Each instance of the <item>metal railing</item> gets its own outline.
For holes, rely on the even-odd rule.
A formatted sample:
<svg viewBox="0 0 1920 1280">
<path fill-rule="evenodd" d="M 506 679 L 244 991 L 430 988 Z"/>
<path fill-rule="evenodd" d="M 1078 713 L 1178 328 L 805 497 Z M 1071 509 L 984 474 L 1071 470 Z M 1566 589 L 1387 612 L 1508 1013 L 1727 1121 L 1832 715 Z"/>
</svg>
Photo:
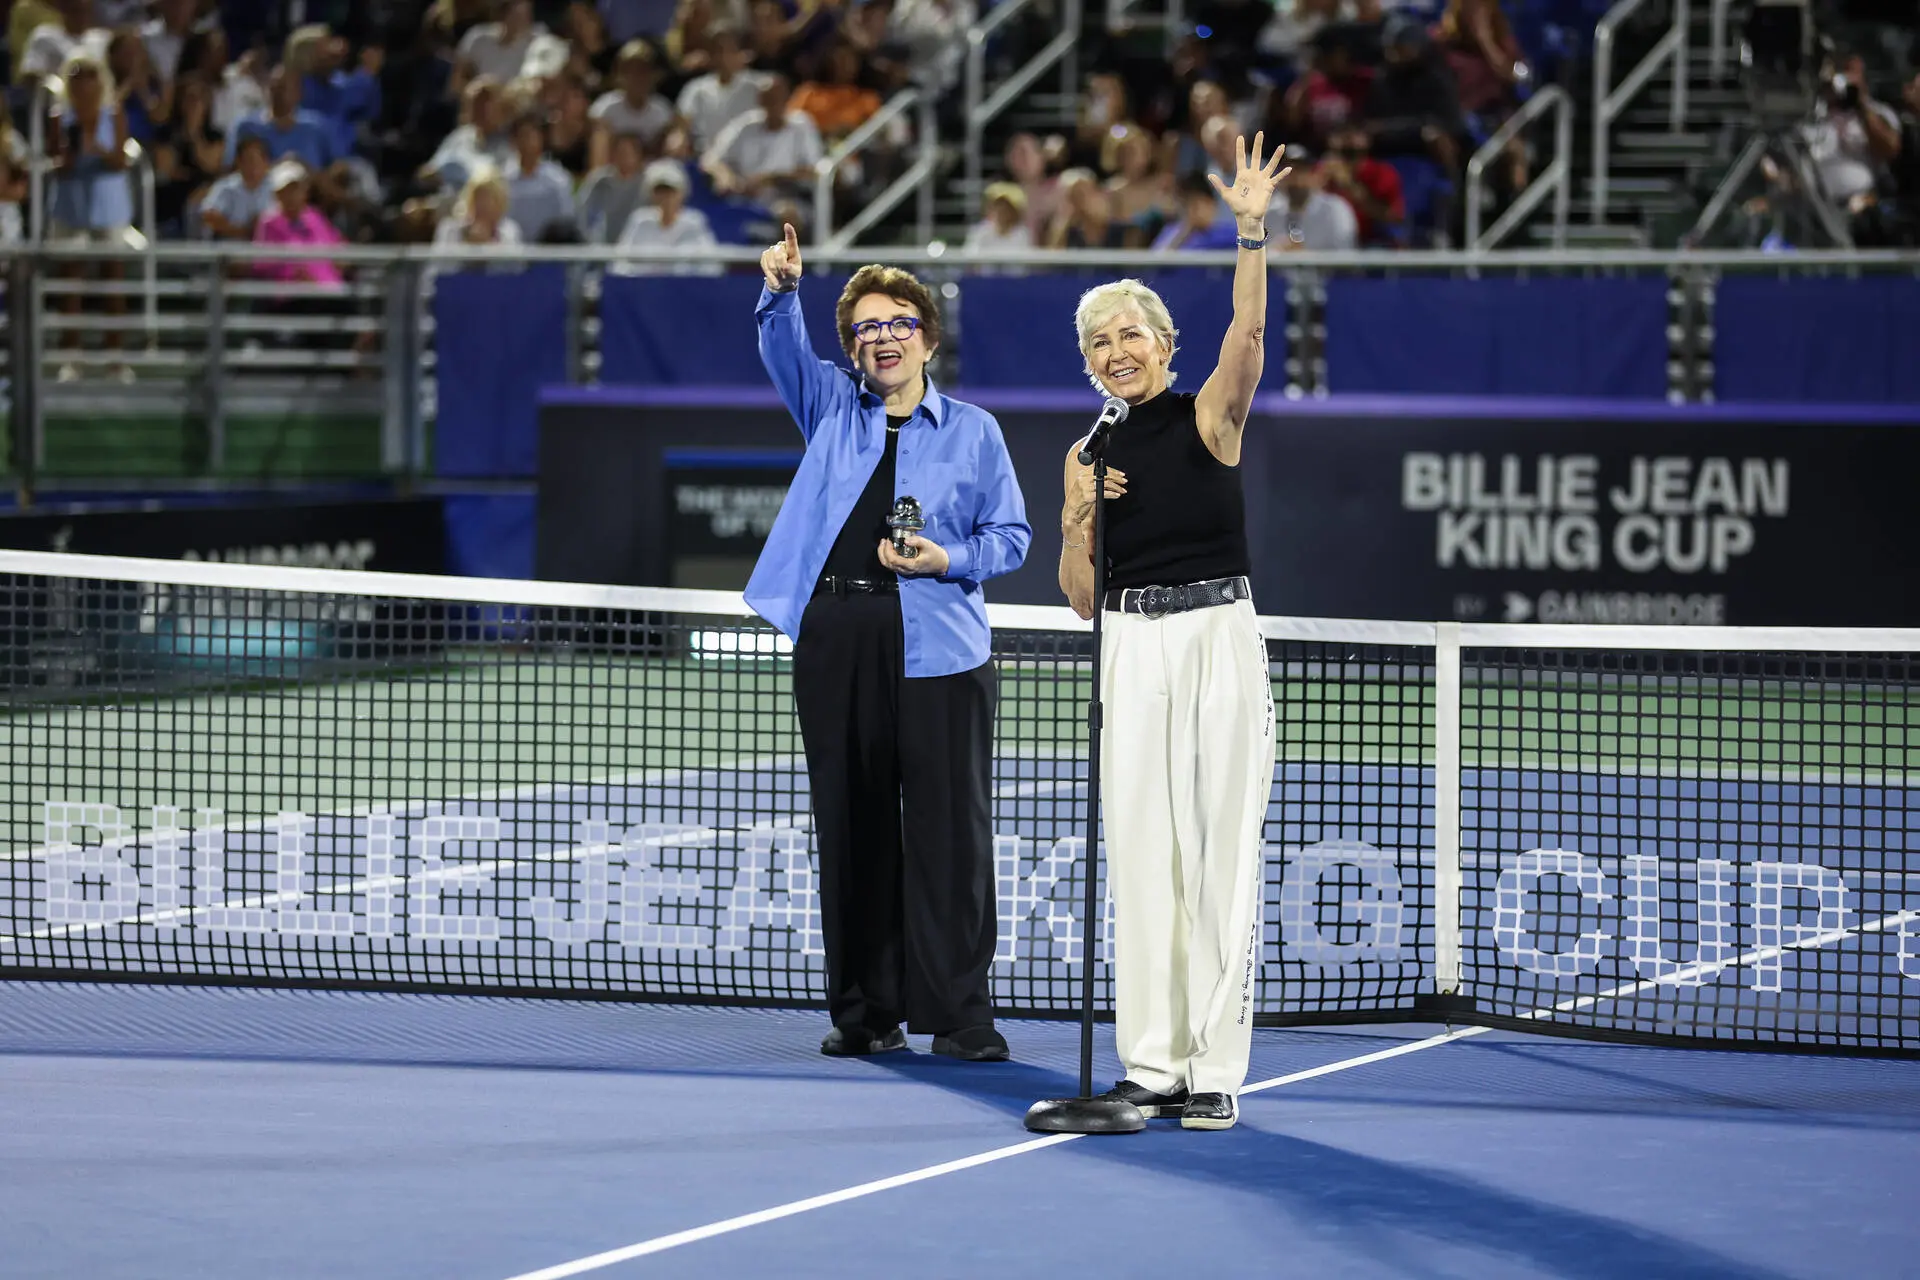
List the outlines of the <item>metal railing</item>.
<svg viewBox="0 0 1920 1280">
<path fill-rule="evenodd" d="M 25 245 L 15 253 L 8 292 L 15 471 L 28 491 L 44 462 L 49 418 L 70 434 L 102 418 L 195 437 L 193 470 L 206 484 L 236 473 L 228 423 L 245 417 L 256 441 L 264 420 L 278 440 L 299 419 L 353 420 L 378 457 L 325 473 L 425 475 L 429 464 L 438 356 L 428 280 L 461 267 L 568 265 L 570 342 L 577 347 L 574 377 L 592 381 L 599 334 L 583 304 L 616 260 L 668 273 L 686 264 L 683 250 L 544 245 L 511 251 L 475 246 L 268 246 L 169 242 L 138 252 L 91 244 Z M 1518 249 L 1502 251 L 1360 251 L 1274 255 L 1275 296 L 1297 298 L 1284 323 L 1312 330 L 1326 321 L 1315 291 L 1335 274 L 1661 271 L 1677 279 L 1709 280 L 1713 271 L 1920 270 L 1910 252 L 1812 250 L 1797 252 Z M 50 299 L 44 283 L 74 263 L 137 262 L 145 257 L 161 267 L 160 350 L 145 354 L 143 379 L 130 386 L 107 380 L 56 381 L 49 372 L 60 356 L 46 350 L 41 331 Z M 964 383 L 968 274 L 1006 267 L 1136 275 L 1148 270 L 1229 268 L 1236 251 L 971 251 L 924 244 L 886 250 L 887 261 L 921 272 L 951 309 L 952 347 Z M 240 272 L 256 262 L 326 259 L 351 269 L 347 290 L 322 290 L 248 278 Z M 874 259 L 873 248 L 830 244 L 807 251 L 808 265 L 834 271 Z M 754 273 L 759 249 L 728 245 L 708 255 L 719 269 Z M 283 304 L 323 297 L 339 303 L 330 315 Z M 1298 384 L 1309 395 L 1325 389 L 1318 371 L 1303 371 Z M 248 475 L 249 483 L 297 473 L 285 470 Z M 1693 347 L 1710 350 L 1710 339 L 1694 334 Z M 68 433 L 64 457 L 76 455 Z"/>
<path fill-rule="evenodd" d="M 1755 134 L 1748 142 L 1729 167 L 1684 239 L 1685 244 L 1698 245 L 1703 243 L 1731 207 L 1749 177 L 1764 157 L 1771 140 L 1764 134 Z"/>
<path fill-rule="evenodd" d="M 1106 27 L 1111 32 L 1123 25 L 1160 26 L 1163 32 L 1164 52 L 1171 57 L 1185 23 L 1183 0 L 1165 0 L 1165 10 L 1162 14 L 1146 15 L 1144 20 L 1131 13 L 1137 0 L 1107 0 Z"/>
<path fill-rule="evenodd" d="M 1848 220 L 1825 196 L 1818 170 L 1804 140 L 1790 130 L 1777 133 L 1760 132 L 1751 137 L 1723 177 L 1684 240 L 1689 245 L 1702 245 L 1739 197 L 1752 173 L 1771 152 L 1792 171 L 1793 185 L 1787 190 L 1791 198 L 1786 210 L 1776 205 L 1773 212 L 1810 219 L 1836 248 L 1849 251 L 1854 244 Z"/>
<path fill-rule="evenodd" d="M 1554 197 L 1552 245 L 1557 249 L 1565 246 L 1571 191 L 1572 147 L 1572 99 L 1560 86 L 1549 86 L 1537 92 L 1496 131 L 1470 158 L 1466 170 L 1465 248 L 1477 252 L 1494 248 L 1519 227 L 1549 193 Z M 1483 233 L 1481 229 L 1485 169 L 1502 155 L 1514 136 L 1550 109 L 1554 114 L 1553 159 L 1516 197 L 1506 211 Z"/>
<path fill-rule="evenodd" d="M 1728 45 L 1727 30 L 1733 0 L 1710 0 L 1709 71 L 1711 80 L 1717 85 L 1723 79 Z"/>
<path fill-rule="evenodd" d="M 845 247 L 885 217 L 910 194 L 918 193 L 917 224 L 918 240 L 924 244 L 931 238 L 933 218 L 933 182 L 938 170 L 939 149 L 932 91 L 917 87 L 901 89 L 872 116 L 849 134 L 815 165 L 814 218 L 813 239 L 816 247 Z M 917 157 L 911 166 L 874 197 L 838 232 L 833 229 L 835 183 L 840 170 L 887 128 L 910 113 L 917 115 Z"/>
<path fill-rule="evenodd" d="M 1647 55 L 1617 86 L 1612 86 L 1614 46 L 1618 30 L 1647 0 L 1618 0 L 1597 24 L 1594 39 L 1594 76 L 1592 121 L 1592 186 L 1590 194 L 1590 217 L 1595 224 L 1604 221 L 1609 185 L 1609 146 L 1611 126 L 1667 62 L 1672 64 L 1672 90 L 1669 108 L 1669 130 L 1677 134 L 1682 129 L 1686 112 L 1690 0 L 1672 0 L 1673 13 L 1671 25 Z"/>
<path fill-rule="evenodd" d="M 966 127 L 964 172 L 967 194 L 977 218 L 981 211 L 983 186 L 985 129 L 1056 63 L 1062 64 L 1065 74 L 1071 74 L 1080 33 L 1082 0 L 1062 0 L 1062 30 L 988 94 L 985 83 L 986 43 L 997 30 L 1027 8 L 1035 0 L 1002 0 L 986 17 L 969 28 L 964 97 Z"/>
</svg>

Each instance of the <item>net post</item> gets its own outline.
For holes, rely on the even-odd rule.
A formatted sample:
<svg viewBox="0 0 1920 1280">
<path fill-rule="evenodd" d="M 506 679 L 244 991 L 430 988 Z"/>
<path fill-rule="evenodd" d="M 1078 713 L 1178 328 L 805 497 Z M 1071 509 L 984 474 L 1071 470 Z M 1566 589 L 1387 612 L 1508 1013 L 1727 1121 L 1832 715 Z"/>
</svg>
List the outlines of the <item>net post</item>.
<svg viewBox="0 0 1920 1280">
<path fill-rule="evenodd" d="M 1436 627 L 1435 648 L 1434 935 L 1435 991 L 1444 997 L 1458 994 L 1462 976 L 1461 894 L 1462 884 L 1460 848 L 1461 824 L 1461 628 L 1458 622 L 1439 622 Z"/>
</svg>

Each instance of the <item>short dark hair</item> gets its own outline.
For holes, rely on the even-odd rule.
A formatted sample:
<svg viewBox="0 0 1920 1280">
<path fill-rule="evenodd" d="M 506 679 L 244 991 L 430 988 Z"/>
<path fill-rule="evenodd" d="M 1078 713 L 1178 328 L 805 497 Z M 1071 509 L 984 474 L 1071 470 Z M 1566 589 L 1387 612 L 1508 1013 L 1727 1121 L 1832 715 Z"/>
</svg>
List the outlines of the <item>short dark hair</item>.
<svg viewBox="0 0 1920 1280">
<path fill-rule="evenodd" d="M 851 354 L 856 348 L 852 317 L 855 306 L 864 297 L 877 294 L 914 307 L 919 312 L 921 332 L 930 351 L 939 345 L 942 334 L 939 306 L 933 292 L 913 274 L 903 269 L 877 264 L 871 264 L 858 269 L 846 284 L 836 306 L 836 321 L 843 348 Z"/>
<path fill-rule="evenodd" d="M 538 128 L 544 137 L 548 122 L 544 113 L 538 109 L 527 109 L 519 112 L 512 121 L 510 133 L 516 134 L 523 128 Z"/>
<path fill-rule="evenodd" d="M 256 133 L 249 133 L 240 137 L 235 147 L 235 156 L 237 161 L 240 154 L 250 147 L 257 148 L 264 158 L 271 160 L 271 152 L 267 140 Z"/>
</svg>

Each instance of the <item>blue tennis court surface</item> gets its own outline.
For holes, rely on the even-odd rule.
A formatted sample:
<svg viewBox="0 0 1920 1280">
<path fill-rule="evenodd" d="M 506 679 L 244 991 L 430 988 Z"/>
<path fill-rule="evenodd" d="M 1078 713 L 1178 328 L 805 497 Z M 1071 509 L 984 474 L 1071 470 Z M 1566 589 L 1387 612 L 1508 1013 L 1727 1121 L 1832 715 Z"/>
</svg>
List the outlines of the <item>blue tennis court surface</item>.
<svg viewBox="0 0 1920 1280">
<path fill-rule="evenodd" d="M 1017 1063 L 968 1067 L 924 1053 L 850 1062 L 819 1057 L 820 1016 L 796 1012 L 394 995 L 14 983 L 0 986 L 0 1270 L 8 1277 L 514 1277 L 1027 1142 L 1018 1117 L 1032 1098 L 1073 1091 L 1077 1029 L 1059 1023 L 1009 1022 Z M 1247 1095 L 1237 1130 L 1068 1141 L 776 1217 L 577 1274 L 616 1276 L 1284 1276 L 1851 1277 L 1911 1274 L 1920 1243 L 1911 1172 L 1920 1165 L 1920 1063 L 1606 1046 L 1488 1034 L 1412 1048 L 1436 1028 L 1340 1032 L 1258 1031 L 1252 1079 L 1338 1069 Z"/>
</svg>

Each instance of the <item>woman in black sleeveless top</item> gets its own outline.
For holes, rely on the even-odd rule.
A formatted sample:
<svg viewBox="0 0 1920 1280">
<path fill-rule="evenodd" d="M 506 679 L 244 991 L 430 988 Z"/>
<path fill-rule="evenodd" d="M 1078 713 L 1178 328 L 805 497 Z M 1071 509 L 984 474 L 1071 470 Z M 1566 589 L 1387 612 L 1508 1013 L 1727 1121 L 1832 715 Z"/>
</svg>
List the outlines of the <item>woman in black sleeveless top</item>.
<svg viewBox="0 0 1920 1280">
<path fill-rule="evenodd" d="M 1239 471 L 1241 435 L 1263 369 L 1267 279 L 1265 217 L 1282 170 L 1282 147 L 1263 163 L 1258 134 L 1250 157 L 1243 137 L 1233 186 L 1212 181 L 1239 224 L 1239 255 L 1233 283 L 1234 313 L 1215 368 L 1197 394 L 1172 391 L 1176 330 L 1161 298 L 1135 279 L 1100 286 L 1082 296 L 1075 319 L 1087 371 L 1097 390 L 1127 400 L 1131 410 L 1108 443 L 1106 598 L 1093 600 L 1091 469 L 1078 463 L 1079 442 L 1066 458 L 1060 584 L 1080 617 L 1104 607 L 1102 781 L 1105 837 L 1115 909 L 1116 1042 L 1127 1075 L 1109 1095 L 1135 1103 L 1150 1117 L 1178 1117 L 1187 1129 L 1232 1127 L 1249 1058 L 1262 883 L 1263 835 L 1275 760 L 1269 664 L 1247 585 L 1250 567 Z"/>
</svg>

